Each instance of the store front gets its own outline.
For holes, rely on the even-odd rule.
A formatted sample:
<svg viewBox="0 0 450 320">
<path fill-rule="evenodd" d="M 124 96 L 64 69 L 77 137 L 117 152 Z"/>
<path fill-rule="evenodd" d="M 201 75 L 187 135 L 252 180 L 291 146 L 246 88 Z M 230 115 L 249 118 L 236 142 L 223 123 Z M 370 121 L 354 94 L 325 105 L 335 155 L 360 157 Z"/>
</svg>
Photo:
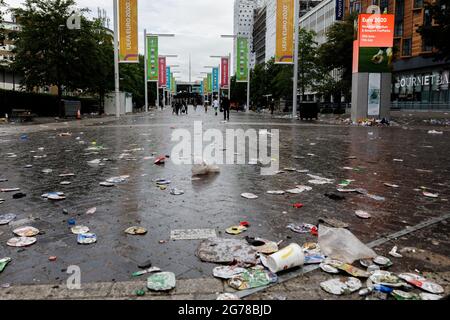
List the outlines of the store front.
<svg viewBox="0 0 450 320">
<path fill-rule="evenodd" d="M 409 71 L 395 72 L 393 82 L 392 109 L 421 110 L 450 110 L 450 92 L 449 88 L 450 78 L 450 64 L 440 66 Z"/>
</svg>

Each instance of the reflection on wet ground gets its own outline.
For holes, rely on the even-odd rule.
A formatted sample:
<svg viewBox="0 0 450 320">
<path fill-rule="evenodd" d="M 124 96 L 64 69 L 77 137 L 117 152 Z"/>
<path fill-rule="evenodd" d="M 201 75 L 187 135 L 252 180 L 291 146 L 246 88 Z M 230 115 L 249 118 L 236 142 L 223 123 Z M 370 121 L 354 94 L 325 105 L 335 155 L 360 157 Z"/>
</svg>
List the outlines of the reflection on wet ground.
<svg viewBox="0 0 450 320">
<path fill-rule="evenodd" d="M 426 130 L 406 130 L 399 128 L 369 128 L 304 124 L 290 120 L 278 120 L 233 113 L 232 123 L 225 124 L 211 114 L 205 115 L 199 112 L 175 118 L 168 111 L 128 117 L 101 125 L 79 126 L 65 130 L 48 129 L 30 132 L 23 140 L 20 133 L 0 137 L 0 177 L 10 181 L 0 183 L 0 188 L 18 187 L 27 197 L 13 201 L 11 193 L 0 193 L 0 199 L 6 200 L 0 207 L 0 214 L 15 213 L 18 219 L 43 231 L 35 245 L 25 249 L 7 248 L 6 241 L 13 236 L 14 225 L 0 227 L 0 257 L 11 257 L 13 261 L 0 276 L 0 283 L 23 284 L 58 283 L 67 279 L 66 268 L 71 265 L 81 266 L 82 282 L 128 281 L 139 263 L 149 259 L 161 269 L 174 272 L 178 278 L 210 277 L 214 265 L 200 262 L 194 253 L 200 241 L 170 241 L 170 231 L 174 229 L 215 228 L 219 236 L 229 238 L 224 229 L 245 220 L 252 224 L 247 232 L 236 237 L 257 236 L 278 241 L 303 243 L 316 240 L 313 236 L 296 234 L 285 228 L 290 223 L 314 223 L 324 217 L 339 219 L 350 225 L 350 230 L 363 240 L 368 242 L 449 211 L 450 184 L 449 143 L 448 131 L 441 136 L 428 135 Z M 151 156 L 170 155 L 172 149 L 171 134 L 175 128 L 185 128 L 193 132 L 194 120 L 203 122 L 203 129 L 280 129 L 280 168 L 310 169 L 310 173 L 335 180 L 335 184 L 311 185 L 314 190 L 297 195 L 268 195 L 267 190 L 287 190 L 299 185 L 308 185 L 309 178 L 305 173 L 289 172 L 272 176 L 260 176 L 260 167 L 253 165 L 223 165 L 219 175 L 192 182 L 190 165 L 176 166 L 169 159 L 164 166 L 154 166 Z M 344 201 L 334 201 L 323 195 L 336 191 L 336 185 L 344 179 L 355 180 L 350 187 L 366 189 L 370 194 L 385 197 L 386 201 L 377 201 L 360 194 L 346 194 Z M 88 246 L 79 246 L 67 223 L 72 217 L 79 224 L 88 226 L 98 236 L 98 243 Z M 171 186 L 186 191 L 183 196 L 174 196 L 156 186 L 154 180 L 160 178 L 172 180 Z M 109 177 L 129 175 L 128 181 L 113 188 L 104 188 L 98 184 Z M 125 234 L 123 230 L 135 224 L 149 229 L 147 235 L 138 237 Z M 40 196 L 51 191 L 65 192 L 67 199 L 60 202 L 49 202 Z M 367 210 L 373 217 L 369 220 L 362 220 L 353 213 L 357 210 Z M 439 195 L 437 199 L 426 198 L 419 190 L 422 186 Z M 246 200 L 239 195 L 246 191 L 260 196 L 255 200 Z M 93 159 L 108 159 L 103 166 L 87 165 Z M 86 151 L 93 141 L 104 149 Z M 70 130 L 72 137 L 60 137 L 56 134 Z M 91 207 L 98 207 L 94 215 L 85 214 Z M 304 208 L 294 209 L 292 203 L 304 203 Z M 399 188 L 388 188 L 384 183 L 398 184 Z M 75 177 L 58 177 L 66 173 L 75 173 Z M 57 256 L 57 262 L 49 262 L 49 256 Z M 41 172 L 48 168 L 54 170 L 49 175 Z M 71 181 L 71 185 L 59 185 L 63 181 Z M 13 153 L 18 156 L 10 159 L 7 153 Z M 70 215 L 62 214 L 65 208 Z"/>
</svg>

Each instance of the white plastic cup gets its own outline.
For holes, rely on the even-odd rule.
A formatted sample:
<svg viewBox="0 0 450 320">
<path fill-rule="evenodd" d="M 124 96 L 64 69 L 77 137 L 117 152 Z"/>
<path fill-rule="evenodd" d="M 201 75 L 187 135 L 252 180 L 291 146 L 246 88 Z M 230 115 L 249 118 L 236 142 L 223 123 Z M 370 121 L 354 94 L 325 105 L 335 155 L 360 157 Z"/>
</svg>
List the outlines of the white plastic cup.
<svg viewBox="0 0 450 320">
<path fill-rule="evenodd" d="M 265 267 L 267 267 L 272 273 L 276 273 L 288 270 L 297 267 L 303 266 L 305 258 L 304 256 L 303 249 L 297 244 L 293 243 L 281 250 L 270 256 L 261 256 L 261 261 Z"/>
</svg>

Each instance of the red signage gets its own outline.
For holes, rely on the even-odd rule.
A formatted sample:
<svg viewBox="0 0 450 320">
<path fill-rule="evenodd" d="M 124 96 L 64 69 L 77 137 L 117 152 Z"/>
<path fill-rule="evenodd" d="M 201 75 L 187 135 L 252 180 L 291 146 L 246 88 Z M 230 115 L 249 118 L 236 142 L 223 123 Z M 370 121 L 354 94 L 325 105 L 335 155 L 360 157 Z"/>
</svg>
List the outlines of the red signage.
<svg viewBox="0 0 450 320">
<path fill-rule="evenodd" d="M 159 60 L 159 87 L 164 88 L 167 86 L 167 82 L 166 63 L 166 58 L 164 57 L 160 57 Z"/>
<path fill-rule="evenodd" d="M 225 57 L 224 56 L 221 60 L 221 88 L 223 88 L 227 89 L 229 85 L 229 58 Z"/>
</svg>

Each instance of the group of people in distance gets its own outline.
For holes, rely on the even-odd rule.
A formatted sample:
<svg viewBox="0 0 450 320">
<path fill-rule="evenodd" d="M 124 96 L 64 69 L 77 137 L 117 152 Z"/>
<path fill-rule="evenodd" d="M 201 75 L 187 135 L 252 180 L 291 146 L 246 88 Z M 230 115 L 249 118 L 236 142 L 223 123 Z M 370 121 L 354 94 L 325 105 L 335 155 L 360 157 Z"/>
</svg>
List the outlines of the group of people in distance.
<svg viewBox="0 0 450 320">
<path fill-rule="evenodd" d="M 193 103 L 194 111 L 196 112 L 199 105 L 201 105 L 201 101 L 194 99 L 190 101 L 186 99 L 173 99 L 172 104 L 173 114 L 177 115 L 184 114 L 188 115 L 189 109 L 189 102 Z M 230 100 L 226 97 L 222 97 L 220 103 L 217 97 L 215 97 L 213 103 L 212 101 L 212 106 L 215 112 L 215 116 L 218 116 L 220 106 L 224 114 L 224 120 L 229 122 L 230 118 Z M 208 101 L 204 101 L 203 106 L 206 114 L 208 111 L 208 107 L 211 103 Z"/>
</svg>

